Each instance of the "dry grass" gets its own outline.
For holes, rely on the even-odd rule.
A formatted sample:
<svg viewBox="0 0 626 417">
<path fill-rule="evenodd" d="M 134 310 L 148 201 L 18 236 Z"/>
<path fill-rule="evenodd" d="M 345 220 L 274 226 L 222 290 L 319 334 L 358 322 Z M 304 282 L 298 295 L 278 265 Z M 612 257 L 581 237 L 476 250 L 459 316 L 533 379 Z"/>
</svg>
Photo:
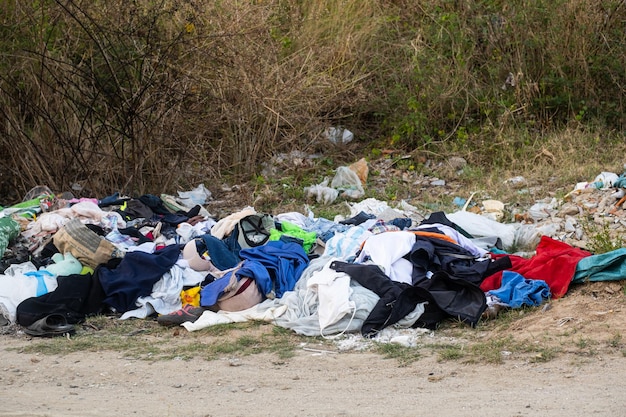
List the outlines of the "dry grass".
<svg viewBox="0 0 626 417">
<path fill-rule="evenodd" d="M 200 182 L 246 181 L 261 173 L 261 163 L 277 153 L 298 150 L 340 160 L 366 148 L 389 147 L 415 153 L 460 154 L 483 168 L 472 175 L 486 175 L 490 168 L 529 172 L 538 167 L 554 167 L 585 154 L 604 162 L 584 140 L 597 137 L 610 146 L 623 136 L 626 41 L 622 23 L 626 12 L 623 2 L 610 0 L 599 5 L 579 0 L 561 0 L 547 8 L 516 0 L 503 5 L 494 1 L 480 2 L 337 0 L 306 2 L 295 0 L 237 1 L 85 1 L 79 0 L 27 3 L 11 0 L 0 4 L 0 92 L 0 150 L 6 161 L 0 170 L 2 201 L 15 202 L 31 188 L 42 183 L 57 191 L 71 190 L 79 196 L 105 195 L 117 191 L 134 195 L 190 188 Z M 354 147 L 334 149 L 321 134 L 330 125 L 345 125 L 357 135 Z M 597 167 L 572 164 L 571 177 L 586 175 Z M 556 138 L 573 132 L 582 136 Z M 603 134 L 589 133 L 590 125 Z"/>
</svg>

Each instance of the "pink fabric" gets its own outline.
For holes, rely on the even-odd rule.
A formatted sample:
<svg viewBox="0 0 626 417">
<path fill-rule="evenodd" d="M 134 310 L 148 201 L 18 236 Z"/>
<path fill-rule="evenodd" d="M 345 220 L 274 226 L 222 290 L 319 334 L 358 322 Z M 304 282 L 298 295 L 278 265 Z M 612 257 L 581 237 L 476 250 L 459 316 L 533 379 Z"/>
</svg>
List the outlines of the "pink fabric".
<svg viewBox="0 0 626 417">
<path fill-rule="evenodd" d="M 92 198 L 74 198 L 66 201 L 69 202 L 67 203 L 74 204 L 82 202 L 90 202 L 96 204 L 97 206 L 99 202 L 98 199 Z"/>
<path fill-rule="evenodd" d="M 536 250 L 536 255 L 528 259 L 519 256 L 509 255 L 491 254 L 496 259 L 505 256 L 509 256 L 512 266 L 509 270 L 516 272 L 528 279 L 544 280 L 551 290 L 552 298 L 560 298 L 567 292 L 579 260 L 592 254 L 586 251 L 553 239 L 547 236 L 542 236 Z M 484 292 L 501 288 L 502 271 L 485 278 L 480 287 Z"/>
</svg>

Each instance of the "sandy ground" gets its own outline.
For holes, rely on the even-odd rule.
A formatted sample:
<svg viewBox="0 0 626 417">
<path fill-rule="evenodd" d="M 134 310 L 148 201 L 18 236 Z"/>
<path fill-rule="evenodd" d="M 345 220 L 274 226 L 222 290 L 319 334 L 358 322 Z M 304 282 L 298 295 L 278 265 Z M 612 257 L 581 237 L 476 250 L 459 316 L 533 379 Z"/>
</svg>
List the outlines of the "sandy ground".
<svg viewBox="0 0 626 417">
<path fill-rule="evenodd" d="M 548 361 L 534 362 L 526 356 L 512 355 L 499 364 L 477 361 L 439 361 L 437 355 L 427 352 L 417 361 L 403 367 L 398 361 L 370 352 L 297 349 L 295 357 L 283 360 L 269 353 L 212 360 L 133 360 L 115 351 L 75 353 L 60 355 L 24 353 L 19 349 L 33 342 L 29 338 L 0 335 L 0 416 L 110 416 L 135 415 L 200 417 L 205 416 L 404 416 L 415 415 L 504 417 L 509 416 L 626 416 L 626 347 L 621 337 L 626 331 L 626 299 L 623 282 L 583 284 L 561 299 L 552 301 L 550 309 L 538 309 L 504 326 L 490 324 L 494 329 L 480 332 L 480 338 L 508 335 L 526 343 L 547 343 L 560 348 L 560 352 Z M 459 338 L 477 330 L 461 329 L 456 331 Z"/>
<path fill-rule="evenodd" d="M 623 376 L 626 369 L 626 357 L 596 357 L 589 361 L 573 363 L 568 357 L 540 364 L 509 362 L 499 365 L 440 363 L 431 356 L 403 368 L 373 353 L 322 354 L 302 353 L 282 364 L 263 354 L 242 358 L 235 367 L 231 360 L 189 362 L 173 361 L 150 362 L 123 358 L 112 352 L 56 357 L 3 352 L 2 371 L 1 416 L 112 416 L 131 415 L 174 416 L 371 416 L 379 414 L 389 416 L 429 415 L 452 416 L 586 416 L 590 415 L 617 416 L 626 414 L 626 382 Z"/>
</svg>

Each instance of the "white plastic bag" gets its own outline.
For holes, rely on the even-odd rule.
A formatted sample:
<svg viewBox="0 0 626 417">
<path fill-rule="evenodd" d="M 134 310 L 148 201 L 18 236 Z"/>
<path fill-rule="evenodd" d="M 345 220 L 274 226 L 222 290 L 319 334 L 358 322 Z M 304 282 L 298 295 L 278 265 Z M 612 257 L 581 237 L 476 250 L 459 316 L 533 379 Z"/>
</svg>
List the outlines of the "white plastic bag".
<svg viewBox="0 0 626 417">
<path fill-rule="evenodd" d="M 365 193 L 361 181 L 356 172 L 346 166 L 341 166 L 337 168 L 335 176 L 331 183 L 331 187 L 340 191 L 342 196 L 355 199 L 361 198 Z"/>
<path fill-rule="evenodd" d="M 206 201 L 211 198 L 212 194 L 203 184 L 197 185 L 197 187 L 190 191 L 178 191 L 178 199 L 180 203 L 188 207 L 193 207 L 197 205 L 202 205 L 206 204 Z"/>
<path fill-rule="evenodd" d="M 348 143 L 352 140 L 354 136 L 352 132 L 347 129 L 340 127 L 329 127 L 325 129 L 324 134 L 329 141 L 335 144 L 344 144 Z"/>
<path fill-rule="evenodd" d="M 305 194 L 307 198 L 314 197 L 318 203 L 325 204 L 330 204 L 334 202 L 339 195 L 339 191 L 333 188 L 327 186 L 328 181 L 326 178 L 322 183 L 304 188 Z"/>
<path fill-rule="evenodd" d="M 503 224 L 496 221 L 475 213 L 464 211 L 458 211 L 445 216 L 450 220 L 462 228 L 474 237 L 487 237 L 496 236 L 500 238 L 505 249 L 510 249 L 513 245 L 515 241 L 515 231 L 519 224 L 515 223 L 507 224 Z"/>
</svg>

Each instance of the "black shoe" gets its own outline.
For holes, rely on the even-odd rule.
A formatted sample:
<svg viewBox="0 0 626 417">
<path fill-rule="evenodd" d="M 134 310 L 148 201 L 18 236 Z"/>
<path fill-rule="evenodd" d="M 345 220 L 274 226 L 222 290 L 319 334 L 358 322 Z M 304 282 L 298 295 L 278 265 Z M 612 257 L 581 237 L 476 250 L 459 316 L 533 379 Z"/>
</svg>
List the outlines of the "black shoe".
<svg viewBox="0 0 626 417">
<path fill-rule="evenodd" d="M 73 325 L 67 323 L 65 316 L 58 314 L 51 314 L 37 321 L 24 329 L 25 333 L 32 336 L 47 337 L 59 336 L 61 335 L 74 333 L 75 330 Z"/>
</svg>

